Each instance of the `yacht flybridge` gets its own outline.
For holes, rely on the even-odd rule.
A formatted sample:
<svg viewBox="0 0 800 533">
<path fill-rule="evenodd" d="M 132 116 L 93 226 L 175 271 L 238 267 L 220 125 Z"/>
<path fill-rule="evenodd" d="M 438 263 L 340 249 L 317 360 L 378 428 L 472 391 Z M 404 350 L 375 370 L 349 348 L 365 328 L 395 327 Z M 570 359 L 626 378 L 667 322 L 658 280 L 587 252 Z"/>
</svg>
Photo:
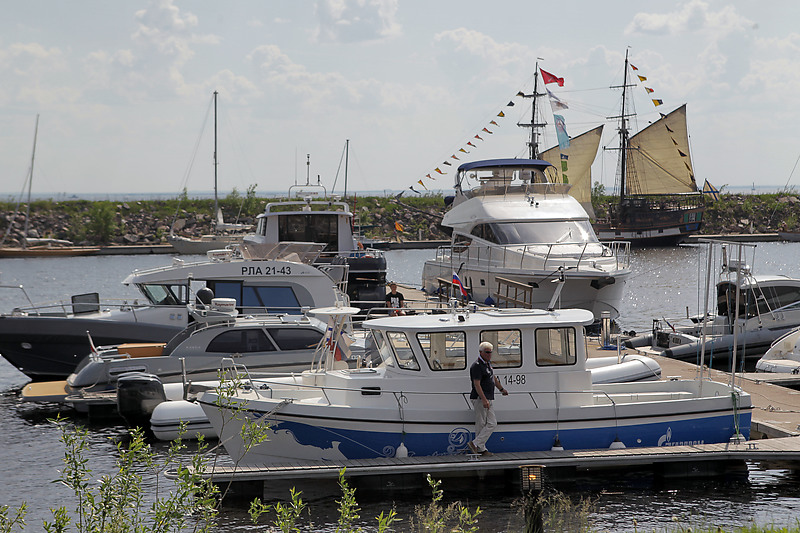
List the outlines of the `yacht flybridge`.
<svg viewBox="0 0 800 533">
<path fill-rule="evenodd" d="M 605 310 L 615 319 L 618 315 L 626 278 L 631 274 L 629 243 L 602 243 L 598 241 L 585 210 L 568 192 L 571 185 L 555 182 L 546 174 L 554 167 L 546 161 L 533 159 L 496 159 L 464 163 L 459 167 L 455 183 L 455 196 L 450 210 L 445 214 L 442 225 L 452 230 L 452 244 L 438 248 L 435 258 L 426 262 L 423 269 L 423 289 L 430 293 L 449 289 L 456 273 L 473 301 L 503 307 L 548 308 L 561 281 L 565 282 L 554 305 L 564 308 L 580 308 L 592 311 L 597 320 Z"/>
</svg>

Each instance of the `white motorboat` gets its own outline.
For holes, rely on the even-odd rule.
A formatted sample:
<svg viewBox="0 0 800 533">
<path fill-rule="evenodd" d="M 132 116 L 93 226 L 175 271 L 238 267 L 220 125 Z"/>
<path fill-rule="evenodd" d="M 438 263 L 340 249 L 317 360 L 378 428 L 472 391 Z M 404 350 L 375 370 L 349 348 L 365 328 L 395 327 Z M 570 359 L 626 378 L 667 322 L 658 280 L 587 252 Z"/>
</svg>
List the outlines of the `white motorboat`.
<svg viewBox="0 0 800 533">
<path fill-rule="evenodd" d="M 594 321 L 589 310 L 547 310 L 499 309 L 472 312 L 454 309 L 450 314 L 391 317 L 365 321 L 363 325 L 369 332 L 365 364 L 358 368 L 335 370 L 329 350 L 321 356 L 316 368 L 288 378 L 247 380 L 240 388 L 224 382 L 224 390 L 202 392 L 198 400 L 233 461 L 239 464 L 264 464 L 314 460 L 332 460 L 416 455 L 422 456 L 466 453 L 475 418 L 469 398 L 469 365 L 477 358 L 479 342 L 490 341 L 496 347 L 492 358 L 495 374 L 510 394 L 494 400 L 499 424 L 486 445 L 493 453 L 543 450 L 652 446 L 723 442 L 749 438 L 752 405 L 748 394 L 735 386 L 703 380 L 676 380 L 594 385 L 585 361 L 584 327 Z M 245 442 L 241 431 L 249 424 L 266 424 L 267 439 L 257 444 Z"/>
<path fill-rule="evenodd" d="M 65 403 L 80 403 L 81 397 L 102 392 L 116 392 L 118 378 L 131 373 L 144 373 L 156 376 L 163 383 L 218 380 L 220 369 L 226 360 L 231 365 L 245 364 L 251 371 L 276 373 L 299 372 L 309 368 L 317 346 L 326 335 L 326 325 L 317 319 L 303 315 L 263 315 L 235 317 L 233 312 L 200 310 L 194 312 L 196 319 L 185 329 L 167 343 L 127 344 L 98 349 L 89 354 L 65 381 L 30 383 L 23 388 L 21 398 L 28 401 L 53 401 L 54 384 L 62 384 Z M 234 303 L 231 299 L 227 304 L 230 309 L 234 309 Z M 217 298 L 211 308 L 216 309 Z"/>
<path fill-rule="evenodd" d="M 275 245 L 282 242 L 306 242 L 322 244 L 324 248 L 315 261 L 316 266 L 335 265 L 347 265 L 347 281 L 346 290 L 352 304 L 363 309 L 384 306 L 386 290 L 386 260 L 383 252 L 363 246 L 354 236 L 354 216 L 348 204 L 335 195 L 329 196 L 324 186 L 307 184 L 303 186 L 296 185 L 289 188 L 287 199 L 267 203 L 264 212 L 258 215 L 255 234 L 245 236 L 244 243 L 255 247 Z"/>
<path fill-rule="evenodd" d="M 773 342 L 769 349 L 756 363 L 756 372 L 770 372 L 779 373 L 800 374 L 800 327 L 798 327 Z"/>
<path fill-rule="evenodd" d="M 425 262 L 422 277 L 423 289 L 430 294 L 450 289 L 455 272 L 465 287 L 471 300 L 500 307 L 546 308 L 555 293 L 556 282 L 563 277 L 565 284 L 560 297 L 560 307 L 588 309 L 599 320 L 603 311 L 608 311 L 613 319 L 618 316 L 626 278 L 631 274 L 628 243 L 604 244 L 598 241 L 585 210 L 568 192 L 571 186 L 549 179 L 545 174 L 553 166 L 545 161 L 529 159 L 496 159 L 462 164 L 458 169 L 452 206 L 443 218 L 442 225 L 452 230 L 452 244 L 438 248 L 434 259 Z M 477 186 L 470 188 L 469 181 L 477 182 Z"/>
<path fill-rule="evenodd" d="M 100 300 L 98 293 L 76 295 L 68 302 L 29 305 L 0 316 L 0 354 L 14 366 L 36 381 L 65 379 L 91 350 L 86 333 L 89 332 L 97 345 L 112 345 L 124 343 L 166 342 L 190 324 L 190 314 L 186 306 L 194 303 L 195 295 L 210 291 L 211 296 L 234 299 L 241 314 L 285 313 L 300 314 L 303 308 L 335 305 L 347 301 L 343 292 L 346 268 L 340 265 L 312 266 L 322 245 L 283 243 L 260 250 L 263 255 L 255 256 L 247 246 L 242 246 L 242 255 L 230 250 L 210 251 L 206 261 L 187 262 L 175 257 L 170 265 L 144 270 L 134 270 L 122 283 L 138 288 L 143 300 L 109 302 Z"/>
<path fill-rule="evenodd" d="M 712 364 L 716 361 L 726 365 L 731 359 L 735 340 L 737 361 L 742 362 L 747 360 L 754 361 L 767 351 L 774 341 L 800 325 L 800 280 L 783 275 L 753 275 L 748 266 L 742 265 L 737 279 L 737 264 L 724 265 L 715 292 L 717 300 L 716 312 L 704 318 L 702 314 L 680 319 L 665 318 L 655 319 L 652 333 L 638 336 L 626 341 L 626 345 L 646 354 L 657 354 L 694 363 L 699 363 L 704 342 L 705 364 Z M 737 314 L 737 282 L 739 303 Z"/>
</svg>

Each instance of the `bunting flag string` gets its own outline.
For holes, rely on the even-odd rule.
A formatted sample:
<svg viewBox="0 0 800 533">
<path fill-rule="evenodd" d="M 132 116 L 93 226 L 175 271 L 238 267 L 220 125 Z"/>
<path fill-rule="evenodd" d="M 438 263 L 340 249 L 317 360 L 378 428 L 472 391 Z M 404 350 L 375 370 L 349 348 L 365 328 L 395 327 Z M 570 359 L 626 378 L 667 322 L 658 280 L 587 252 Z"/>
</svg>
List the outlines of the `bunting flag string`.
<svg viewBox="0 0 800 533">
<path fill-rule="evenodd" d="M 502 109 L 488 122 L 487 126 L 481 128 L 480 132 L 473 135 L 472 139 L 484 142 L 487 141 L 482 134 L 491 135 L 495 134 L 495 129 L 501 126 L 497 119 L 506 118 L 506 114 Z M 428 190 L 423 180 L 426 179 L 435 180 L 435 174 L 444 175 L 448 174 L 443 169 L 444 166 L 453 167 L 451 161 L 445 160 L 431 172 L 425 175 L 423 179 L 419 179 L 417 183 Z M 466 148 L 476 149 L 479 147 L 470 139 L 454 153 L 450 155 L 450 159 L 461 162 L 461 158 L 455 153 L 469 154 L 472 152 Z M 545 83 L 555 83 L 563 87 L 564 79 L 542 70 L 542 76 L 546 79 Z M 567 105 L 549 92 L 554 99 L 562 105 L 561 109 L 566 109 Z M 514 107 L 516 104 L 512 98 L 504 107 Z M 516 96 L 525 96 L 521 90 Z M 416 192 L 412 187 L 408 187 Z M 492 129 L 488 128 L 492 125 Z"/>
<path fill-rule="evenodd" d="M 568 174 L 568 162 L 569 156 L 565 152 L 569 149 L 570 143 L 570 139 L 566 127 L 566 122 L 564 116 L 559 113 L 569 108 L 568 104 L 553 93 L 549 88 L 545 87 L 546 93 L 549 99 L 554 121 L 560 154 L 562 177 L 564 183 L 569 183 Z M 565 80 L 539 68 L 544 84 L 555 83 L 562 88 Z"/>
</svg>

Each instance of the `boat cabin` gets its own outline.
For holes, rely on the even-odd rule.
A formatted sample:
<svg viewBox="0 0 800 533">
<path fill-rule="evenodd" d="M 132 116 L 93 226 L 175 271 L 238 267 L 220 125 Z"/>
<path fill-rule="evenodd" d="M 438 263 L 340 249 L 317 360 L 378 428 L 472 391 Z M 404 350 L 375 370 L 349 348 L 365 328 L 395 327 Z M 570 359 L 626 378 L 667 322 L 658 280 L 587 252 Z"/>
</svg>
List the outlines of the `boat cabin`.
<svg viewBox="0 0 800 533">
<path fill-rule="evenodd" d="M 765 276 L 759 276 L 747 275 L 742 281 L 741 288 L 739 292 L 739 307 L 738 318 L 746 319 L 777 312 L 796 311 L 800 310 L 800 280 L 781 275 Z M 717 286 L 717 314 L 721 317 L 727 317 L 731 323 L 735 318 L 736 300 L 736 279 L 719 282 Z"/>
<path fill-rule="evenodd" d="M 507 383 L 522 386 L 536 374 L 564 371 L 574 371 L 581 375 L 586 369 L 585 363 L 586 355 L 583 327 L 594 322 L 591 311 L 574 309 L 549 312 L 535 309 L 496 309 L 471 312 L 461 309 L 444 314 L 421 315 L 378 319 L 365 321 L 362 326 L 369 331 L 364 358 L 366 367 L 387 368 L 385 377 L 411 377 L 457 378 L 455 389 L 462 388 L 469 378 L 469 368 L 479 355 L 479 343 L 489 341 L 494 347 L 491 362 L 496 374 Z"/>
</svg>

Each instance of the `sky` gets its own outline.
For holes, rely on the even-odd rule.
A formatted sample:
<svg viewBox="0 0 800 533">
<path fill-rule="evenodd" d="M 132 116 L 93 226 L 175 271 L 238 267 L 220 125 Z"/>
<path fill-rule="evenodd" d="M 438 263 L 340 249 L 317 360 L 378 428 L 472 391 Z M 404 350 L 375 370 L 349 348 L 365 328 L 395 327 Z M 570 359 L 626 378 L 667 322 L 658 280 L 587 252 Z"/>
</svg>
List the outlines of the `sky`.
<svg viewBox="0 0 800 533">
<path fill-rule="evenodd" d="M 546 85 L 570 107 L 563 112 L 569 134 L 574 136 L 604 122 L 603 147 L 613 148 L 617 138 L 613 116 L 618 115 L 623 69 L 625 52 L 663 105 L 656 110 L 642 86 L 632 87 L 640 126 L 686 103 L 694 171 L 699 185 L 706 179 L 716 186 L 800 186 L 794 167 L 799 157 L 800 90 L 800 3 L 795 0 L 575 1 L 560 2 L 445 0 L 237 0 L 230 1 L 29 0 L 6 4 L 0 27 L 0 196 L 19 195 L 30 168 L 36 115 L 40 115 L 32 187 L 35 194 L 133 193 L 174 193 L 214 189 L 212 92 L 217 91 L 218 184 L 221 195 L 255 185 L 257 193 L 286 192 L 292 184 L 318 181 L 330 191 L 344 192 L 344 147 L 349 139 L 347 189 L 351 191 L 452 190 L 454 169 L 461 162 L 499 157 L 526 157 L 528 132 L 516 124 L 530 121 L 530 101 L 514 95 L 532 92 L 536 66 L 565 79 L 564 86 Z M 593 179 L 613 188 L 617 152 L 601 149 L 593 168 Z M 542 144 L 556 144 L 555 133 L 547 131 Z M 544 118 L 552 129 L 552 113 Z"/>
</svg>

